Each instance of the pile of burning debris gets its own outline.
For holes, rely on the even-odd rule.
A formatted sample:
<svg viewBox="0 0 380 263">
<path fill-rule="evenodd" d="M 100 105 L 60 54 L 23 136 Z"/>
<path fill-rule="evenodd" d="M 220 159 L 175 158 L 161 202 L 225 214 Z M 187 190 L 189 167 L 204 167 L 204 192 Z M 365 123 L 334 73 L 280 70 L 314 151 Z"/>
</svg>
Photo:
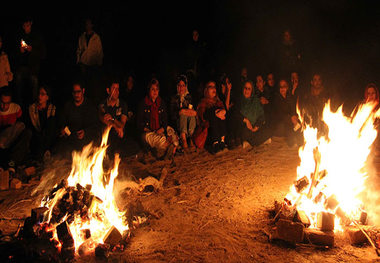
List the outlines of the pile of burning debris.
<svg viewBox="0 0 380 263">
<path fill-rule="evenodd" d="M 308 215 L 302 210 L 298 210 L 296 206 L 293 206 L 290 200 L 284 198 L 284 202 L 279 202 L 275 201 L 274 208 L 269 211 L 272 218 L 273 227 L 270 236 L 270 241 L 281 240 L 293 245 L 300 244 L 311 244 L 320 247 L 330 248 L 334 246 L 335 242 L 335 234 L 334 230 L 339 233 L 343 233 L 352 245 L 360 245 L 369 243 L 373 246 L 377 254 L 380 256 L 380 230 L 378 227 L 367 225 L 368 220 L 366 211 L 361 212 L 360 218 L 352 220 L 348 218 L 346 214 L 338 207 L 334 213 L 323 211 L 311 215 L 316 217 L 316 227 L 311 226 L 311 221 Z M 326 207 L 332 205 L 332 203 L 337 204 L 333 197 L 325 201 Z M 334 226 L 337 217 L 344 226 Z"/>
<path fill-rule="evenodd" d="M 31 216 L 25 219 L 23 226 L 19 226 L 18 230 L 8 241 L 0 245 L 1 259 L 5 261 L 18 262 L 70 262 L 78 256 L 87 257 L 107 258 L 110 254 L 123 252 L 131 236 L 132 230 L 148 222 L 149 213 L 145 211 L 141 205 L 129 203 L 129 209 L 120 210 L 115 200 L 114 183 L 117 176 L 120 159 L 118 155 L 115 156 L 112 169 L 104 169 L 103 162 L 107 148 L 108 130 L 104 133 L 101 147 L 95 147 L 90 144 L 84 147 L 82 152 L 74 152 L 71 172 L 67 179 L 63 180 L 47 193 L 43 198 L 40 207 L 31 210 Z"/>
<path fill-rule="evenodd" d="M 375 210 L 370 210 L 377 204 L 370 204 L 367 197 L 369 190 L 366 186 L 366 182 L 370 175 L 366 164 L 371 151 L 371 147 L 377 136 L 377 132 L 374 126 L 375 119 L 380 115 L 380 110 L 375 110 L 374 105 L 369 103 L 358 106 L 357 110 L 349 117 L 344 116 L 341 106 L 336 112 L 331 112 L 329 103 L 327 103 L 323 112 L 323 120 L 327 128 L 324 135 L 319 134 L 317 129 L 306 125 L 303 131 L 305 144 L 299 150 L 300 164 L 297 168 L 297 179 L 290 189 L 283 202 L 276 202 L 272 213 L 275 226 L 271 235 L 272 240 L 280 239 L 293 244 L 302 243 L 307 243 L 319 246 L 330 247 L 334 246 L 335 233 L 345 233 L 353 246 L 369 242 L 380 257 L 380 234 L 378 222 L 374 222 L 368 211 L 373 215 Z"/>
</svg>

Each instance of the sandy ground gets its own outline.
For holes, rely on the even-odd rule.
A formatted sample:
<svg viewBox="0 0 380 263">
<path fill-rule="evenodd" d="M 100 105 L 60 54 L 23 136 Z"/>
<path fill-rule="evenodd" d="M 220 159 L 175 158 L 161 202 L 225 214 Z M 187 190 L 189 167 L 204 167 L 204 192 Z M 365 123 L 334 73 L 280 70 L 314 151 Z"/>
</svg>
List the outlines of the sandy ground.
<svg viewBox="0 0 380 263">
<path fill-rule="evenodd" d="M 155 216 L 150 218 L 147 225 L 139 227 L 134 231 L 127 250 L 123 254 L 111 257 L 109 262 L 380 262 L 371 246 L 352 247 L 344 237 L 337 236 L 334 249 L 322 249 L 304 245 L 293 247 L 278 243 L 269 242 L 267 233 L 270 228 L 268 210 L 272 207 L 275 200 L 282 200 L 296 178 L 296 168 L 299 162 L 297 148 L 289 148 L 282 139 L 276 138 L 270 144 L 251 149 L 240 148 L 214 156 L 204 151 L 176 157 L 174 166 L 168 161 L 141 163 L 134 157 L 124 159 L 119 169 L 120 185 L 128 178 L 139 178 L 151 175 L 159 178 L 164 167 L 168 172 L 162 188 L 149 195 L 138 195 L 122 192 L 118 199 L 119 207 L 124 207 L 132 199 L 141 201 L 145 209 Z M 30 184 L 21 190 L 0 192 L 0 208 L 1 214 L 0 229 L 5 233 L 15 231 L 20 220 L 10 220 L 10 218 L 23 218 L 30 214 L 30 209 L 39 205 L 41 195 L 30 196 L 35 186 Z M 68 174 L 70 163 L 58 162 L 51 165 L 62 174 Z M 49 189 L 49 185 L 44 185 L 44 189 Z"/>
</svg>

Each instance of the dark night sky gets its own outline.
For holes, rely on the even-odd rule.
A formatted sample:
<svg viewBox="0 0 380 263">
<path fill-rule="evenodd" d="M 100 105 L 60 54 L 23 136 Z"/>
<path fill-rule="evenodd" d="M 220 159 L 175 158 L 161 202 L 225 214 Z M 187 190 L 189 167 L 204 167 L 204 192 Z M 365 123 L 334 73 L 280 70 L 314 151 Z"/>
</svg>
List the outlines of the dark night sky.
<svg viewBox="0 0 380 263">
<path fill-rule="evenodd" d="M 146 1 L 103 1 L 95 0 L 78 3 L 63 1 L 50 1 L 42 4 L 15 2 L 0 19 L 1 23 L 0 29 L 5 47 L 11 55 L 11 46 L 16 31 L 20 28 L 20 17 L 27 13 L 34 18 L 34 28 L 39 29 L 44 35 L 48 49 L 46 75 L 58 82 L 63 78 L 68 81 L 75 59 L 75 50 L 79 34 L 83 31 L 81 22 L 88 14 L 95 20 L 97 32 L 101 35 L 104 48 L 106 68 L 134 69 L 142 80 L 154 72 L 169 83 L 173 76 L 178 57 L 186 43 L 191 40 L 192 28 L 199 28 L 202 39 L 206 41 L 217 71 L 225 71 L 235 76 L 242 65 L 247 65 L 252 73 L 271 70 L 269 58 L 280 39 L 281 32 L 286 28 L 290 29 L 302 49 L 305 60 L 305 74 L 320 70 L 332 86 L 342 93 L 349 89 L 351 96 L 360 96 L 364 86 L 369 81 L 380 82 L 380 9 L 378 1 L 347 1 L 343 0 L 327 1 L 225 1 L 221 0 L 199 1 L 157 1 L 153 3 Z M 309 75 L 305 75 L 305 79 L 309 79 Z"/>
</svg>

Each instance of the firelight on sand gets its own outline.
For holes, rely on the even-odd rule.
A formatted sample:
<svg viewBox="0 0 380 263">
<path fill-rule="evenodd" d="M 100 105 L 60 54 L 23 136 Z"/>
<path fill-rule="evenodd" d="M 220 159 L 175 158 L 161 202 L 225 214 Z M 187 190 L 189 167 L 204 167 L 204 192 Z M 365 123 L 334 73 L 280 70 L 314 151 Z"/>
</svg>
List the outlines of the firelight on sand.
<svg viewBox="0 0 380 263">
<path fill-rule="evenodd" d="M 301 190 L 294 185 L 291 188 L 286 198 L 291 201 L 293 205 L 297 206 L 297 209 L 305 211 L 311 222 L 311 227 L 316 227 L 317 216 L 318 212 L 326 211 L 336 214 L 338 208 L 342 209 L 346 215 L 351 220 L 358 220 L 361 212 L 364 208 L 364 203 L 360 196 L 365 190 L 365 183 L 369 173 L 366 169 L 366 163 L 373 143 L 377 136 L 377 132 L 374 126 L 375 117 L 379 115 L 380 111 L 374 111 L 375 105 L 370 103 L 362 104 L 348 117 L 343 114 L 341 105 L 336 112 L 332 112 L 330 106 L 330 101 L 325 106 L 323 112 L 323 120 L 328 128 L 328 134 L 318 137 L 318 130 L 307 125 L 303 132 L 305 144 L 299 149 L 300 164 L 297 169 L 297 181 L 303 179 L 310 183 Z M 341 229 L 342 221 L 341 223 L 339 217 L 335 217 L 335 230 Z M 337 205 L 325 205 L 330 199 L 335 199 Z"/>
</svg>

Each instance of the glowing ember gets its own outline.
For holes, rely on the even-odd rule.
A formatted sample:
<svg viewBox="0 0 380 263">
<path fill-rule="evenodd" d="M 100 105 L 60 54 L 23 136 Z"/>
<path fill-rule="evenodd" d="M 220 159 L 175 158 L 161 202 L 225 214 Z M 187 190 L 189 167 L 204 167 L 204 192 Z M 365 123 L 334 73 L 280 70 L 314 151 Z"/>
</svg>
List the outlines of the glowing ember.
<svg viewBox="0 0 380 263">
<path fill-rule="evenodd" d="M 328 134 L 318 138 L 316 129 L 306 125 L 304 132 L 304 138 L 305 142 L 304 146 L 299 149 L 299 154 L 301 161 L 297 171 L 297 183 L 291 187 L 290 191 L 286 197 L 289 200 L 300 210 L 304 210 L 309 217 L 311 222 L 311 227 L 317 227 L 317 214 L 323 211 L 332 213 L 337 215 L 342 211 L 349 219 L 348 223 L 354 220 L 359 220 L 361 211 L 364 207 L 360 195 L 365 189 L 364 185 L 368 175 L 366 169 L 366 163 L 372 144 L 376 138 L 377 132 L 374 126 L 375 117 L 380 113 L 374 111 L 375 105 L 368 103 L 359 106 L 356 112 L 350 117 L 343 116 L 342 105 L 336 112 L 332 112 L 330 108 L 330 102 L 328 102 L 323 111 L 323 120 L 328 128 Z M 335 230 L 341 229 L 339 219 L 342 216 L 335 216 Z"/>
<path fill-rule="evenodd" d="M 114 167 L 110 173 L 106 173 L 103 169 L 103 160 L 106 153 L 109 130 L 108 128 L 103 135 L 101 146 L 98 148 L 93 146 L 92 143 L 84 147 L 82 152 L 73 152 L 73 160 L 71 173 L 67 179 L 67 188 L 64 187 L 55 192 L 54 197 L 50 199 L 46 196 L 42 202 L 42 206 L 49 207 L 49 214 L 46 221 L 51 222 L 57 225 L 70 217 L 72 218 L 68 221 L 70 230 L 73 238 L 76 252 L 84 241 L 91 250 L 95 249 L 96 245 L 104 242 L 104 238 L 110 229 L 114 227 L 122 234 L 128 230 L 128 225 L 124 222 L 123 217 L 124 213 L 119 211 L 113 193 L 114 181 L 118 174 L 118 168 L 120 161 L 119 156 L 115 156 Z M 87 207 L 85 216 L 75 210 L 74 215 L 67 214 L 58 222 L 54 222 L 52 215 L 63 197 L 69 195 L 68 189 L 83 189 L 90 189 L 92 200 L 89 207 Z M 90 231 L 91 237 L 85 235 L 86 231 Z"/>
</svg>

